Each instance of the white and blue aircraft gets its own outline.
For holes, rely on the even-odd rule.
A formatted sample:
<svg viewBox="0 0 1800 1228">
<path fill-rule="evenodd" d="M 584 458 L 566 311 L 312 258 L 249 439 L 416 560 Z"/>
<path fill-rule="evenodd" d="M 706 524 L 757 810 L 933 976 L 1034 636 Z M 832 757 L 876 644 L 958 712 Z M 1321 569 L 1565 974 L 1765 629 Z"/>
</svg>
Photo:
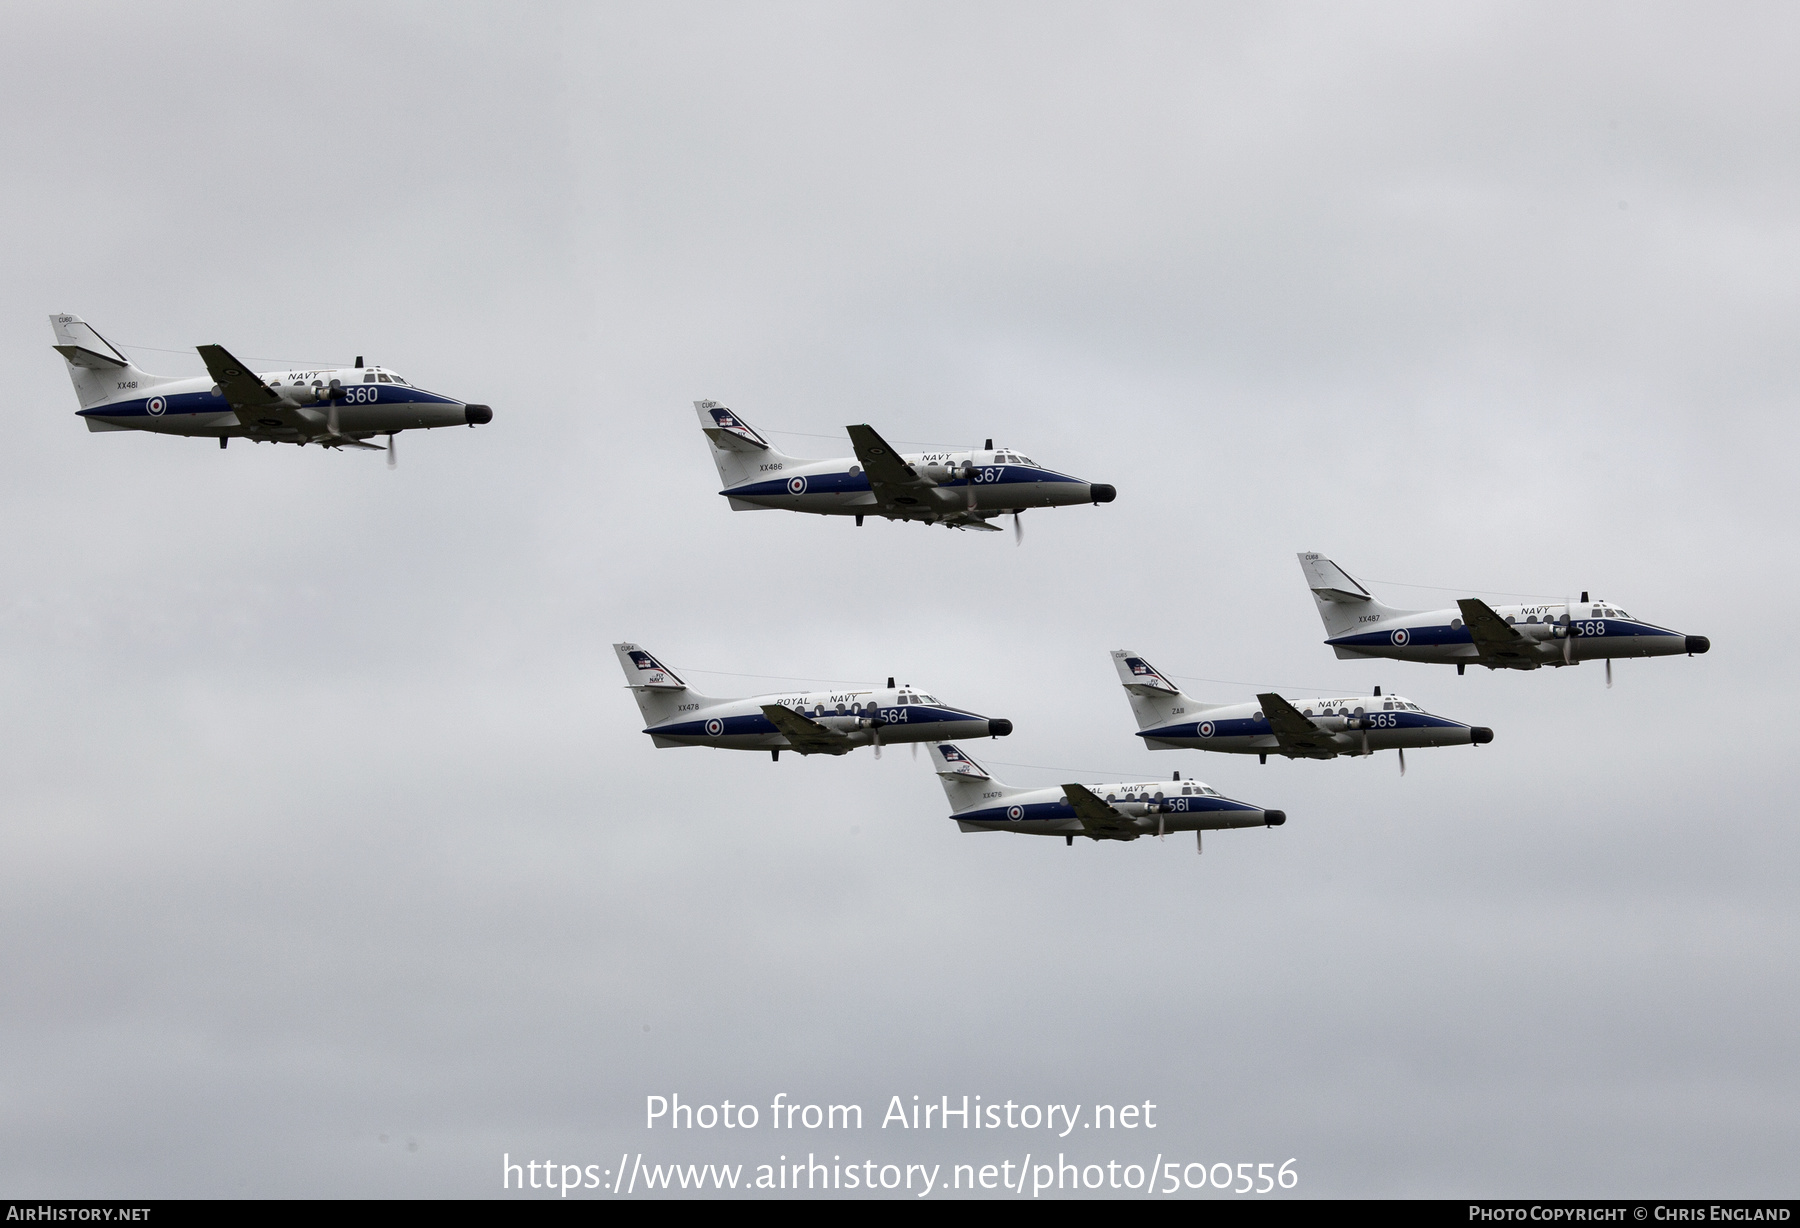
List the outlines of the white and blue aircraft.
<svg viewBox="0 0 1800 1228">
<path fill-rule="evenodd" d="M 1200 781 L 1181 779 L 1179 772 L 1170 780 L 1086 785 L 1075 783 L 1036 789 L 1007 786 L 995 780 L 958 745 L 934 742 L 930 752 L 959 828 L 964 832 L 999 831 L 1063 837 L 1070 846 L 1078 835 L 1094 840 L 1134 840 L 1145 835 L 1163 836 L 1168 831 L 1195 831 L 1198 851 L 1203 829 L 1281 826 L 1286 821 L 1285 813 L 1230 799 Z"/>
<path fill-rule="evenodd" d="M 1404 775 L 1406 748 L 1485 744 L 1493 741 L 1493 731 L 1434 715 L 1402 696 L 1382 694 L 1380 686 L 1369 696 L 1315 697 L 1289 700 L 1274 692 L 1258 694 L 1256 701 L 1222 705 L 1203 704 L 1189 697 L 1137 653 L 1117 649 L 1111 653 L 1121 682 L 1127 693 L 1145 746 L 1151 749 L 1189 748 L 1226 753 L 1256 754 L 1264 764 L 1271 753 L 1289 758 L 1332 759 L 1341 755 L 1365 756 L 1391 748 L 1398 752 L 1400 771 Z"/>
<path fill-rule="evenodd" d="M 364 365 L 360 356 L 354 368 L 327 368 L 255 373 L 219 345 L 197 346 L 208 377 L 164 377 L 143 372 L 85 322 L 70 314 L 50 316 L 57 343 L 54 347 L 65 359 L 89 431 L 141 430 L 154 433 L 217 438 L 222 449 L 233 436 L 255 441 L 384 450 L 365 441 L 372 435 L 386 435 L 389 465 L 394 464 L 393 436 L 405 430 L 484 424 L 493 420 L 490 406 L 468 403 L 416 387 L 388 368 Z"/>
<path fill-rule="evenodd" d="M 882 744 L 927 742 L 952 737 L 1003 737 L 1013 732 L 1010 720 L 983 717 L 947 704 L 912 686 L 897 686 L 891 677 L 885 687 L 851 687 L 815 692 L 789 692 L 739 699 L 712 698 L 691 691 L 682 679 L 635 643 L 613 645 L 655 747 L 697 746 L 769 752 L 775 761 L 784 748 L 802 755 L 842 755 L 863 746 L 873 746 L 878 758 Z"/>
<path fill-rule="evenodd" d="M 1604 658 L 1609 686 L 1612 659 L 1705 653 L 1711 648 L 1708 637 L 1687 635 L 1648 623 L 1603 600 L 1591 601 L 1585 591 L 1578 602 L 1490 606 L 1477 598 L 1460 598 L 1454 608 L 1425 611 L 1396 609 L 1377 602 L 1365 587 L 1327 558 L 1314 552 L 1297 555 L 1332 646 L 1339 659 L 1381 658 L 1456 665 L 1460 675 L 1468 665 L 1527 670 Z"/>
<path fill-rule="evenodd" d="M 1042 467 L 1030 458 L 987 441 L 984 449 L 901 454 L 867 425 L 848 426 L 855 457 L 819 460 L 790 457 L 775 449 L 740 417 L 718 402 L 703 400 L 694 404 L 732 510 L 782 509 L 825 515 L 853 516 L 859 527 L 867 515 L 968 529 L 999 531 L 989 520 L 1003 514 L 1013 514 L 1015 535 L 1020 532 L 1019 513 L 1032 508 L 1111 502 L 1117 496 L 1114 486 L 1092 483 Z"/>
</svg>

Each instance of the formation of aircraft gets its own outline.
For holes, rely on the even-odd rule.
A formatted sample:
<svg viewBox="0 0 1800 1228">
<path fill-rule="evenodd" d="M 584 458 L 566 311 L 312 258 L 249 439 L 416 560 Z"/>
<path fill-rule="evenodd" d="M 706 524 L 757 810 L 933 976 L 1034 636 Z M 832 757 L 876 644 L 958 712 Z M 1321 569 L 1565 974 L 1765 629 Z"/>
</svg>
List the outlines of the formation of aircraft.
<svg viewBox="0 0 1800 1228">
<path fill-rule="evenodd" d="M 78 412 L 92 432 L 138 430 L 161 434 L 216 438 L 223 449 L 234 436 L 264 442 L 387 451 L 390 467 L 394 462 L 393 437 L 406 430 L 485 424 L 492 420 L 492 407 L 462 401 L 415 386 L 387 367 L 365 366 L 360 356 L 354 367 L 255 372 L 217 344 L 196 347 L 209 375 L 205 377 L 166 377 L 143 372 L 85 322 L 70 314 L 53 314 L 50 321 L 81 406 Z M 380 434 L 388 437 L 386 450 L 365 441 Z"/>
<path fill-rule="evenodd" d="M 1468 665 L 1527 670 L 1604 658 L 1610 685 L 1611 659 L 1707 653 L 1711 645 L 1708 637 L 1687 635 L 1635 618 L 1608 601 L 1591 601 L 1585 591 L 1576 602 L 1492 606 L 1476 598 L 1459 599 L 1455 607 L 1435 610 L 1404 610 L 1383 605 L 1348 573 L 1318 553 L 1300 553 L 1298 557 L 1332 647 L 1339 658 L 1386 658 L 1456 665 L 1460 675 Z"/>
<path fill-rule="evenodd" d="M 1224 753 L 1256 754 L 1264 764 L 1271 753 L 1289 758 L 1332 759 L 1342 755 L 1363 756 L 1390 749 L 1398 751 L 1401 774 L 1405 774 L 1405 749 L 1455 745 L 1481 745 L 1493 741 L 1493 731 L 1432 714 L 1403 696 L 1383 694 L 1378 686 L 1371 695 L 1316 697 L 1289 700 L 1274 692 L 1260 693 L 1253 702 L 1219 705 L 1200 703 L 1184 693 L 1141 656 L 1123 648 L 1112 653 L 1118 676 L 1129 698 L 1145 746 L 1150 749 L 1190 748 Z"/>
<path fill-rule="evenodd" d="M 842 755 L 863 746 L 872 746 L 878 758 L 882 744 L 915 743 L 947 738 L 1003 737 L 1013 732 L 1010 720 L 985 717 L 945 703 L 917 688 L 897 685 L 890 677 L 886 686 L 844 687 L 824 691 L 788 692 L 738 699 L 710 698 L 691 690 L 680 677 L 635 643 L 617 643 L 614 648 L 652 740 L 656 747 L 697 746 L 769 752 L 774 761 L 785 748 L 801 755 Z"/>
<path fill-rule="evenodd" d="M 1110 485 L 1093 483 L 1046 468 L 1013 449 L 996 449 L 991 438 L 982 450 L 900 453 L 868 425 L 847 426 L 855 456 L 830 459 L 803 459 L 784 455 L 732 410 L 712 400 L 693 403 L 732 510 L 779 509 L 825 515 L 852 516 L 860 527 L 866 515 L 964 529 L 999 531 L 990 521 L 998 515 L 1013 514 L 1015 535 L 1020 534 L 1019 514 L 1028 509 L 1114 501 L 1116 490 Z"/>
<path fill-rule="evenodd" d="M 1203 830 L 1285 824 L 1286 813 L 1227 798 L 1203 782 L 1182 779 L 1021 789 L 997 782 L 955 741 L 1011 734 L 1011 721 L 980 716 L 912 686 L 850 686 L 737 698 L 704 697 L 637 644 L 613 645 L 654 745 L 834 755 L 896 743 L 927 744 L 960 829 L 1126 841 L 1174 831 Z M 219 345 L 197 346 L 207 377 L 181 378 L 147 374 L 76 315 L 49 317 L 88 428 L 232 439 L 383 451 L 366 440 L 385 434 L 390 466 L 395 436 L 402 431 L 489 423 L 492 408 L 423 390 L 381 365 L 255 372 Z M 868 425 L 847 426 L 854 457 L 809 459 L 786 456 L 725 405 L 706 399 L 693 403 L 731 508 L 892 519 L 995 532 L 994 518 L 1036 508 L 1112 502 L 1117 490 L 1065 474 L 988 440 L 983 448 L 901 454 Z M 1612 659 L 1706 653 L 1711 641 L 1643 621 L 1602 599 L 1495 606 L 1473 597 L 1436 611 L 1390 608 L 1336 563 L 1315 552 L 1298 556 L 1334 654 L 1343 659 L 1377 658 L 1526 670 L 1604 659 L 1610 686 Z M 1234 704 L 1201 704 L 1131 649 L 1111 653 L 1145 747 L 1326 760 L 1396 750 L 1403 775 L 1406 749 L 1489 743 L 1494 731 L 1430 713 L 1406 697 L 1381 692 L 1289 699 L 1271 691 Z"/>
<path fill-rule="evenodd" d="M 997 781 L 955 743 L 932 743 L 930 754 L 959 828 L 965 832 L 1004 831 L 1043 836 L 1062 836 L 1070 846 L 1077 835 L 1093 840 L 1131 841 L 1146 835 L 1164 836 L 1169 831 L 1194 831 L 1198 851 L 1203 830 L 1280 826 L 1286 822 L 1286 813 L 1229 798 L 1199 780 L 1182 780 L 1178 772 L 1169 780 L 1084 785 L 1076 783 L 1040 788 L 1018 788 Z"/>
</svg>

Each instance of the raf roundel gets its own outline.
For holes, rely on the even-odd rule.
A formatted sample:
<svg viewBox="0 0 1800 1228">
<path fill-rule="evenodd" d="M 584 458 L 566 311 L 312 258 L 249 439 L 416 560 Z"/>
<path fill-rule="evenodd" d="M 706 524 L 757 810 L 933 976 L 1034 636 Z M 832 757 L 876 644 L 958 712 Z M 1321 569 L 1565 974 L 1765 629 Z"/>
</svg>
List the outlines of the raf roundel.
<svg viewBox="0 0 1800 1228">
<path fill-rule="evenodd" d="M 805 493 L 807 486 L 807 479 L 801 475 L 788 479 L 787 488 L 791 494 L 798 495 Z"/>
<path fill-rule="evenodd" d="M 1206 738 L 1212 737 L 1214 733 L 1214 724 L 1210 721 L 1200 722 L 1198 729 L 1199 736 Z"/>
<path fill-rule="evenodd" d="M 1007 816 L 1009 820 L 1017 821 L 1023 819 L 1023 808 L 1017 805 L 1008 807 Z"/>
<path fill-rule="evenodd" d="M 1409 642 L 1410 638 L 1409 632 L 1405 628 L 1393 630 L 1390 637 L 1392 643 L 1397 646 L 1404 646 Z"/>
<path fill-rule="evenodd" d="M 164 398 L 160 396 L 150 397 L 147 403 L 147 410 L 152 415 L 160 415 L 164 413 L 166 409 L 166 402 Z"/>
<path fill-rule="evenodd" d="M 722 735 L 723 725 L 721 720 L 717 718 L 713 718 L 706 721 L 705 727 L 707 734 L 714 737 Z"/>
</svg>

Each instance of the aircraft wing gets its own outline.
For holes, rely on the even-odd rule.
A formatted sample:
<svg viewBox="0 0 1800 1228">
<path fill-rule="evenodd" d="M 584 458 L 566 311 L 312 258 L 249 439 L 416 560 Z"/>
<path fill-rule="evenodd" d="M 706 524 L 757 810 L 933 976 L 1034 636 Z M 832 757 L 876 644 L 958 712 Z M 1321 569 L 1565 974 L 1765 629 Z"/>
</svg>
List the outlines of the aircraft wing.
<svg viewBox="0 0 1800 1228">
<path fill-rule="evenodd" d="M 1484 602 L 1478 599 L 1459 599 L 1458 603 L 1466 627 L 1481 658 L 1499 664 L 1511 664 L 1529 661 L 1535 665 L 1537 659 L 1532 643 Z"/>
<path fill-rule="evenodd" d="M 219 345 L 201 345 L 197 349 L 213 380 L 218 384 L 223 395 L 234 410 L 241 409 L 274 416 L 282 416 L 283 403 L 280 397 L 244 365 Z"/>
<path fill-rule="evenodd" d="M 851 425 L 846 428 L 858 460 L 869 480 L 871 492 L 885 512 L 903 516 L 923 510 L 920 505 L 930 497 L 924 493 L 931 488 L 870 425 Z"/>
<path fill-rule="evenodd" d="M 1062 787 L 1065 800 L 1075 812 L 1088 836 L 1100 839 L 1134 839 L 1141 833 L 1133 821 L 1093 793 L 1089 788 L 1079 784 L 1067 784 Z"/>
<path fill-rule="evenodd" d="M 855 744 L 847 736 L 831 729 L 783 705 L 760 705 L 762 713 L 788 741 L 792 749 L 803 755 L 819 753 L 841 755 L 855 748 Z"/>
<path fill-rule="evenodd" d="M 1333 735 L 1321 729 L 1283 697 L 1275 693 L 1258 694 L 1258 700 L 1277 740 L 1281 753 L 1297 757 L 1330 758 L 1339 754 Z"/>
</svg>

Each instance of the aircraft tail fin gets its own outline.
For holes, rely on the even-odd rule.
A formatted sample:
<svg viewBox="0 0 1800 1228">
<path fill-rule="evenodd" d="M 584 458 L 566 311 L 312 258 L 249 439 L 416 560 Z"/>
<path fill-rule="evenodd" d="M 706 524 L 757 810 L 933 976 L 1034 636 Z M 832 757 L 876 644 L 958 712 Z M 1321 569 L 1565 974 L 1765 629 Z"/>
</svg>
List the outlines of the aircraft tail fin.
<svg viewBox="0 0 1800 1228">
<path fill-rule="evenodd" d="M 647 723 L 654 725 L 670 719 L 683 703 L 707 702 L 708 698 L 691 691 L 680 677 L 659 662 L 652 654 L 632 642 L 614 643 L 615 651 L 630 688 Z"/>
<path fill-rule="evenodd" d="M 795 461 L 776 449 L 750 425 L 726 406 L 712 400 L 698 400 L 694 405 L 721 481 L 726 489 L 767 475 L 774 470 L 761 468 L 765 465 L 780 465 Z"/>
<path fill-rule="evenodd" d="M 1337 638 L 1367 624 L 1364 620 L 1372 614 L 1386 617 L 1401 616 L 1418 612 L 1389 607 L 1376 600 L 1363 585 L 1330 560 L 1318 553 L 1302 552 L 1298 557 L 1328 636 Z"/>
<path fill-rule="evenodd" d="M 928 744 L 934 769 L 938 774 L 954 813 L 993 801 L 995 795 L 1003 796 L 1028 791 L 1024 789 L 1005 785 L 992 779 L 982 766 L 957 745 L 945 742 Z"/>
<path fill-rule="evenodd" d="M 121 381 L 128 385 L 124 395 L 135 395 L 139 390 L 168 380 L 143 371 L 79 317 L 65 313 L 56 313 L 49 316 L 57 342 L 53 347 L 64 359 L 81 406 L 85 409 L 119 397 Z"/>
<path fill-rule="evenodd" d="M 1142 657 L 1131 650 L 1122 649 L 1111 652 L 1121 682 L 1127 693 L 1140 730 L 1167 724 L 1180 716 L 1218 706 L 1199 703 L 1184 693 Z"/>
</svg>

